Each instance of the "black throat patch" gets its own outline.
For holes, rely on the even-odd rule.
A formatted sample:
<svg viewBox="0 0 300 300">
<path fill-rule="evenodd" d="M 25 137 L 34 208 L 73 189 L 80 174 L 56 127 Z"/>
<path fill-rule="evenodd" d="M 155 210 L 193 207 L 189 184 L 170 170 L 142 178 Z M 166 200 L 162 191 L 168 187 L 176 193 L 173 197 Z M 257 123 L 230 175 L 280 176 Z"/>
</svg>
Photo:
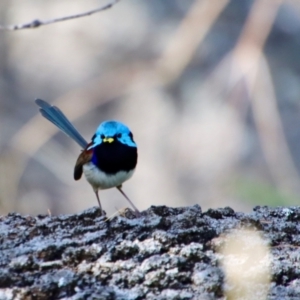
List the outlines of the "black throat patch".
<svg viewBox="0 0 300 300">
<path fill-rule="evenodd" d="M 100 170 L 108 174 L 115 174 L 120 171 L 125 171 L 127 172 L 132 170 L 136 167 L 138 155 L 137 152 L 137 147 L 132 147 L 125 145 L 120 142 L 116 140 L 112 143 L 103 143 L 93 148 L 93 152 L 92 161 Z"/>
</svg>

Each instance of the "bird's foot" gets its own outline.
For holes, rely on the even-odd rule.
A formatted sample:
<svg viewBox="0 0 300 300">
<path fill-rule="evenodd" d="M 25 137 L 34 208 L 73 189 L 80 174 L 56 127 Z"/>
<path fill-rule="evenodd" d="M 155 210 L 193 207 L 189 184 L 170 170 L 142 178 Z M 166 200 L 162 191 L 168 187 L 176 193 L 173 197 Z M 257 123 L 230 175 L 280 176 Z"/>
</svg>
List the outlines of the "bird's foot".
<svg viewBox="0 0 300 300">
<path fill-rule="evenodd" d="M 136 211 L 130 208 L 127 207 L 120 209 L 118 212 L 120 216 L 130 219 L 132 219 L 136 217 L 137 218 L 141 217 L 141 213 L 138 211 Z"/>
</svg>

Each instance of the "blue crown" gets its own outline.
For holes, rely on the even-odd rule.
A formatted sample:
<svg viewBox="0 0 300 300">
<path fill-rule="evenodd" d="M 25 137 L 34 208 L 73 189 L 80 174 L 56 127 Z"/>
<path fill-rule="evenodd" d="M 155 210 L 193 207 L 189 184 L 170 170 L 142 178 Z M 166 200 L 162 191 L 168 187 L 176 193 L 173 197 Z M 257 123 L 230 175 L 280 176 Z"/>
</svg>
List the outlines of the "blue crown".
<svg viewBox="0 0 300 300">
<path fill-rule="evenodd" d="M 137 146 L 133 139 L 133 136 L 129 128 L 124 124 L 120 122 L 116 121 L 105 121 L 99 125 L 93 138 L 92 139 L 93 144 L 87 149 L 91 149 L 103 143 L 103 138 L 108 138 L 112 137 L 117 139 L 121 143 L 130 147 L 137 147 Z"/>
</svg>

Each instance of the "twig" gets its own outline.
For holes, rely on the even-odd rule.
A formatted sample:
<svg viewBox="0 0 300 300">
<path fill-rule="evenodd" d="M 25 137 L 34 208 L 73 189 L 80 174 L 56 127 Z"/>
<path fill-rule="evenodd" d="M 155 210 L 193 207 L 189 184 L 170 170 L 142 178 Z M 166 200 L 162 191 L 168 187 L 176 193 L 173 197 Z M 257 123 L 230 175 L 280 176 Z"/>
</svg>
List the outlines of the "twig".
<svg viewBox="0 0 300 300">
<path fill-rule="evenodd" d="M 32 21 L 28 23 L 21 24 L 15 25 L 10 25 L 4 26 L 6 25 L 0 25 L 0 30 L 15 31 L 15 30 L 28 29 L 34 28 L 55 23 L 83 17 L 91 15 L 99 12 L 105 10 L 109 9 L 121 0 L 113 0 L 113 1 L 105 5 L 89 11 L 73 15 L 66 16 L 58 18 L 42 21 L 38 19 Z"/>
</svg>

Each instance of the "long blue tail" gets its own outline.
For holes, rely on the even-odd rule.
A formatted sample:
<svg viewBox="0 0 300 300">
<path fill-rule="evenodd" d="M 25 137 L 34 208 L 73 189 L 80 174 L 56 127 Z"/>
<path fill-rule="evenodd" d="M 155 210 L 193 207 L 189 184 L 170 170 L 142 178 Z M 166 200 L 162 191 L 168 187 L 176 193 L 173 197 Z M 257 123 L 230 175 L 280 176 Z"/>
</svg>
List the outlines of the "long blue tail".
<svg viewBox="0 0 300 300">
<path fill-rule="evenodd" d="M 84 149 L 85 149 L 88 143 L 71 123 L 58 107 L 55 106 L 51 106 L 50 104 L 45 101 L 40 99 L 36 99 L 35 102 L 40 108 L 39 110 L 43 117 L 44 117 L 56 126 L 63 132 L 70 137 L 76 142 Z"/>
</svg>

